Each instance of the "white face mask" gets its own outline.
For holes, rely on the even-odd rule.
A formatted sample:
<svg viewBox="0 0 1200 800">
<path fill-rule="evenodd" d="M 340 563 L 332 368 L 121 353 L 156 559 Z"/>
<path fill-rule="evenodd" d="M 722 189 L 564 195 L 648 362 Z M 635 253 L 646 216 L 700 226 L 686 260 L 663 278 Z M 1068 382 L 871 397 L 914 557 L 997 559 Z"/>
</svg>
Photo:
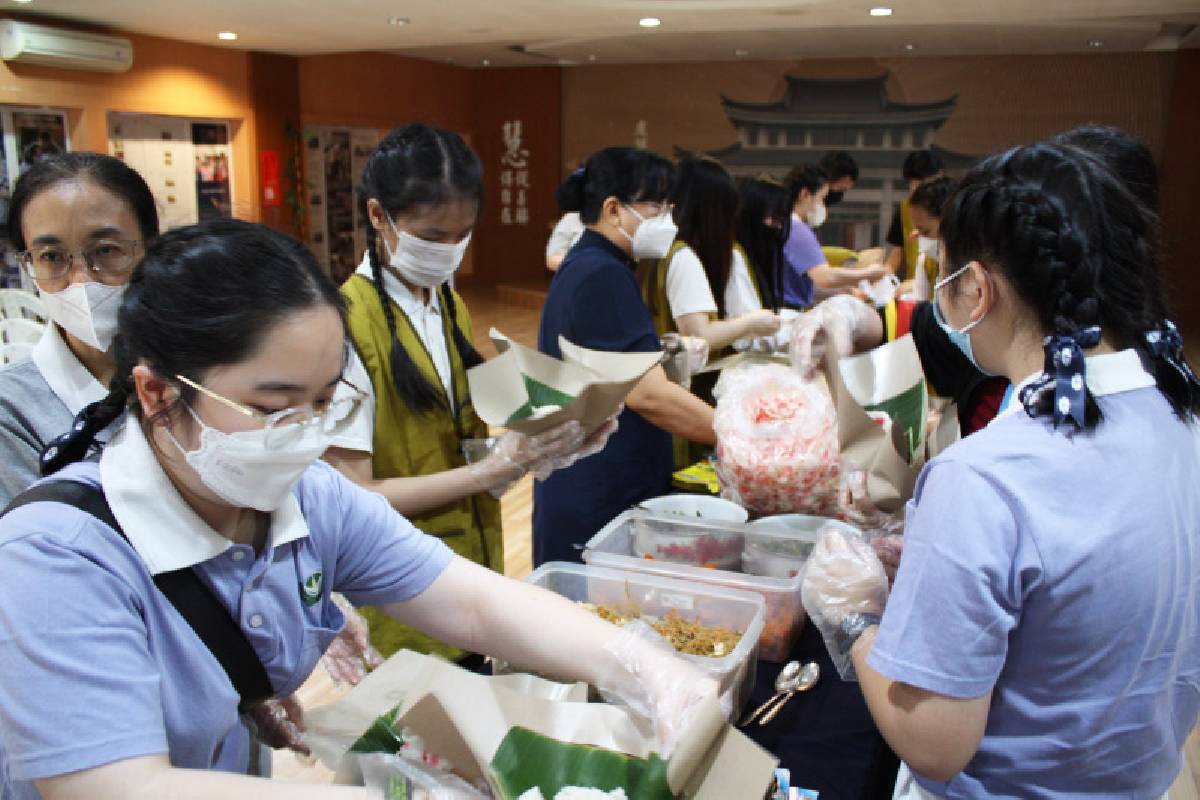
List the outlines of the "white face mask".
<svg viewBox="0 0 1200 800">
<path fill-rule="evenodd" d="M 827 220 L 827 211 L 826 206 L 822 203 L 818 203 L 808 214 L 806 220 L 807 224 L 812 228 L 820 227 Z"/>
<path fill-rule="evenodd" d="M 108 351 L 117 332 L 117 316 L 126 285 L 113 286 L 91 281 L 70 285 L 62 291 L 50 293 L 39 290 L 39 294 L 48 316 L 65 330 L 90 346 L 101 351 Z"/>
<path fill-rule="evenodd" d="M 928 258 L 940 261 L 939 256 L 940 244 L 940 240 L 922 236 L 918 236 L 918 250 Z"/>
<path fill-rule="evenodd" d="M 436 288 L 450 279 L 459 267 L 471 239 L 470 233 L 457 244 L 446 244 L 428 241 L 399 230 L 389 215 L 388 221 L 397 237 L 397 250 L 392 251 L 384 236 L 384 245 L 389 254 L 389 263 L 405 280 L 421 288 Z"/>
<path fill-rule="evenodd" d="M 278 509 L 303 474 L 329 447 L 330 439 L 317 424 L 306 424 L 295 439 L 283 447 L 266 447 L 268 431 L 264 429 L 228 433 L 206 425 L 189 405 L 188 410 L 202 429 L 199 449 L 187 451 L 167 429 L 167 434 L 208 489 L 233 506 L 271 512 Z"/>
<path fill-rule="evenodd" d="M 630 241 L 633 258 L 662 258 L 667 255 L 679 231 L 670 213 L 665 212 L 655 217 L 646 219 L 630 206 L 625 207 L 641 222 L 632 237 L 622 227 L 618 228 Z"/>
</svg>

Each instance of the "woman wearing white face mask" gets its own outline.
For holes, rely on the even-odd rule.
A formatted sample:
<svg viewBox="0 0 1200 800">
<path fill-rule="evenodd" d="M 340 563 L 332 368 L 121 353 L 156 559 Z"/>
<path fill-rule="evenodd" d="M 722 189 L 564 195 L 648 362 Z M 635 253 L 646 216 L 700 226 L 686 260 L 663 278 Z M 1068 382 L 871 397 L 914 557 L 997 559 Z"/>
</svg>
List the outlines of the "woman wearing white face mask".
<svg viewBox="0 0 1200 800">
<path fill-rule="evenodd" d="M 670 688 L 653 676 L 681 674 L 689 696 L 707 696 L 715 686 L 683 661 L 637 641 L 564 598 L 497 575 L 453 554 L 438 538 L 423 535 L 376 494 L 356 486 L 317 458 L 351 420 L 363 394 L 342 379 L 347 347 L 341 296 L 303 244 L 265 227 L 232 220 L 219 220 L 166 233 L 149 247 L 122 301 L 112 392 L 81 414 L 78 428 L 57 440 L 45 466 L 55 475 L 22 495 L 0 521 L 0 792 L 6 800 L 92 798 L 97 800 L 366 798 L 377 796 L 362 788 L 289 785 L 247 777 L 251 737 L 238 711 L 265 696 L 290 692 L 303 682 L 344 621 L 331 595 L 335 590 L 466 649 L 482 651 L 548 675 L 589 681 L 629 698 L 640 693 L 673 725 L 687 712 L 666 708 Z M 193 616 L 172 587 L 189 578 L 207 604 L 208 616 Z M 99 430 L 125 417 L 99 460 L 80 461 Z M 628 642 L 633 659 L 623 663 L 614 650 Z"/>
<path fill-rule="evenodd" d="M 813 230 L 825 222 L 827 213 L 824 201 L 829 191 L 829 184 L 823 172 L 814 165 L 806 164 L 794 168 L 784 181 L 792 197 L 792 222 L 784 249 L 785 260 L 783 286 L 784 301 L 787 306 L 799 309 L 809 307 L 815 299 L 848 291 L 858 285 L 860 280 L 876 281 L 888 274 L 887 268 L 880 264 L 857 267 L 836 267 L 829 265 Z"/>
<path fill-rule="evenodd" d="M 113 367 L 112 342 L 121 295 L 146 242 L 158 234 L 158 218 L 153 197 L 142 177 L 115 157 L 91 153 L 65 153 L 38 161 L 16 184 L 9 211 L 9 237 L 19 251 L 19 264 L 34 281 L 51 322 L 29 358 L 0 369 L 0 508 L 37 478 L 40 454 L 48 441 L 66 431 L 83 407 L 104 397 Z"/>
<path fill-rule="evenodd" d="M 575 194 L 569 210 L 578 210 L 587 230 L 567 256 L 552 281 L 540 322 L 539 350 L 560 358 L 559 337 L 589 349 L 618 352 L 655 352 L 662 346 L 635 276 L 636 258 L 662 259 L 677 235 L 668 204 L 674 176 L 671 164 L 655 153 L 617 146 L 593 154 L 582 171 L 570 177 Z M 618 429 L 604 451 L 535 483 L 533 529 L 535 565 L 554 560 L 579 561 L 582 544 L 619 513 L 639 501 L 669 492 L 673 458 L 670 434 L 704 445 L 714 445 L 713 408 L 670 380 L 661 367 L 654 368 L 639 383 L 627 399 Z"/>
<path fill-rule="evenodd" d="M 504 565 L 499 505 L 496 494 L 529 471 L 545 474 L 585 448 L 603 446 L 609 426 L 585 443 L 578 423 L 569 423 L 533 438 L 507 432 L 486 459 L 468 466 L 463 451 L 463 440 L 487 438 L 489 431 L 473 410 L 465 371 L 483 360 L 473 347 L 470 317 L 463 300 L 447 284 L 460 265 L 478 216 L 483 184 L 479 159 L 456 133 L 415 123 L 390 133 L 371 154 L 359 185 L 361 217 L 367 221 L 368 249 L 358 270 L 341 288 L 349 306 L 348 323 L 355 350 L 347 374 L 370 395 L 352 426 L 336 438 L 326 459 L 357 483 L 382 494 L 423 531 L 441 538 L 460 555 L 502 573 Z M 401 648 L 432 652 L 475 665 L 479 659 L 368 609 L 372 641 L 386 656 Z"/>
</svg>

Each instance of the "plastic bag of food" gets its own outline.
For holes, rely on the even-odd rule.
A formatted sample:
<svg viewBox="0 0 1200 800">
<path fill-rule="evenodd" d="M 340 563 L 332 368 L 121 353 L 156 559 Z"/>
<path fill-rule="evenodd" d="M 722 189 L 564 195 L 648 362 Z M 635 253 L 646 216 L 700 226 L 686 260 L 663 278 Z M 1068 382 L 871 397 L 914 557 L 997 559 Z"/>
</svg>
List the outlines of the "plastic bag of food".
<svg viewBox="0 0 1200 800">
<path fill-rule="evenodd" d="M 717 470 L 721 480 L 723 496 L 758 514 L 806 513 L 821 516 L 835 516 L 842 474 L 835 412 L 829 396 L 817 382 L 806 381 L 786 366 L 766 365 L 740 370 L 719 400 L 713 426 L 717 437 Z"/>
</svg>

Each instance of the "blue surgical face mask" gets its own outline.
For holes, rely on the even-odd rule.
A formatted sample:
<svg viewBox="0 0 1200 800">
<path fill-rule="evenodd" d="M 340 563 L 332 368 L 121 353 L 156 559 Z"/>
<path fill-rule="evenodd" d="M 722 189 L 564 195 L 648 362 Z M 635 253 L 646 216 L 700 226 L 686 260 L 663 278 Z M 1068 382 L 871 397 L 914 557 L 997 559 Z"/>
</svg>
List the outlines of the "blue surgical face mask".
<svg viewBox="0 0 1200 800">
<path fill-rule="evenodd" d="M 978 319 L 969 323 L 961 329 L 955 329 L 946 321 L 940 309 L 938 301 L 938 291 L 959 277 L 970 267 L 969 263 L 947 277 L 936 282 L 932 289 L 932 307 L 935 320 L 951 341 L 964 355 L 973 366 L 982 373 L 989 376 L 994 375 L 981 366 L 974 356 L 969 332 L 986 318 L 986 313 Z"/>
</svg>

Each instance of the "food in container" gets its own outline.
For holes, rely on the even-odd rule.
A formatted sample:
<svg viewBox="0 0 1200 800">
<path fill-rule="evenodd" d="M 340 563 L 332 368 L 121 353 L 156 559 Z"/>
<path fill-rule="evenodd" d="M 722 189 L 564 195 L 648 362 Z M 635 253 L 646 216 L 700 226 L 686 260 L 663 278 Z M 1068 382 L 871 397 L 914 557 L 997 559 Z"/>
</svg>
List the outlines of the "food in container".
<svg viewBox="0 0 1200 800">
<path fill-rule="evenodd" d="M 798 514 L 789 514 L 763 518 L 748 525 L 745 548 L 742 554 L 743 570 L 748 574 L 771 577 L 790 578 L 800 574 L 815 545 L 826 530 L 833 529 L 857 535 L 857 530 L 841 521 L 821 517 Z"/>
<path fill-rule="evenodd" d="M 580 602 L 581 606 L 591 611 L 607 621 L 623 626 L 639 619 L 647 623 L 679 653 L 710 658 L 722 658 L 735 650 L 741 638 L 741 632 L 718 625 L 705 625 L 698 620 L 685 618 L 675 609 L 668 611 L 665 616 L 642 615 L 636 607 L 624 613 L 611 606 Z"/>
<path fill-rule="evenodd" d="M 718 525 L 665 515 L 635 512 L 633 549 L 636 556 L 647 559 L 653 559 L 714 569 L 740 569 L 745 537 L 740 530 L 728 531 Z"/>
</svg>

